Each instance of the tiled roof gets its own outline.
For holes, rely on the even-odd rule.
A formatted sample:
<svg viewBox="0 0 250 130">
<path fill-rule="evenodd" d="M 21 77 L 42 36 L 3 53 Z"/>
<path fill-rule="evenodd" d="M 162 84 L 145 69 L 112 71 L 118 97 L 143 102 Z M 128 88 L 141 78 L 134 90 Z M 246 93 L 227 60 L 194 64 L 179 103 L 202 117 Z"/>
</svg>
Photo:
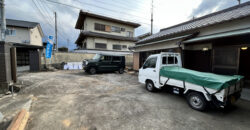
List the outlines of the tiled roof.
<svg viewBox="0 0 250 130">
<path fill-rule="evenodd" d="M 83 25 L 84 21 L 85 18 L 87 17 L 91 17 L 101 19 L 115 22 L 123 24 L 132 26 L 136 28 L 140 26 L 140 24 L 128 21 L 126 21 L 110 17 L 102 15 L 92 13 L 88 12 L 83 12 L 85 11 L 80 10 L 79 16 L 75 26 L 76 29 L 81 29 Z"/>
<path fill-rule="evenodd" d="M 174 26 L 162 29 L 157 33 L 155 34 L 138 41 L 137 44 L 142 44 L 160 39 L 171 35 L 180 33 L 196 29 L 212 25 L 225 22 L 228 21 L 242 18 L 248 16 L 250 16 L 250 2 L 247 2 L 242 4 L 229 8 L 207 15 L 203 16 L 199 18 L 182 23 Z"/>
<path fill-rule="evenodd" d="M 126 41 L 132 41 L 136 42 L 137 40 L 137 38 L 133 37 L 129 37 L 119 36 L 106 34 L 93 32 L 89 31 L 82 31 L 78 37 L 78 38 L 75 43 L 77 43 L 77 44 L 81 42 L 82 42 L 82 39 L 83 41 L 85 37 L 95 37 L 104 38 L 117 40 Z"/>
<path fill-rule="evenodd" d="M 28 28 L 32 28 L 36 27 L 39 23 L 35 22 L 24 21 L 20 20 L 8 19 L 6 19 L 6 25 L 8 26 L 23 27 Z"/>
</svg>

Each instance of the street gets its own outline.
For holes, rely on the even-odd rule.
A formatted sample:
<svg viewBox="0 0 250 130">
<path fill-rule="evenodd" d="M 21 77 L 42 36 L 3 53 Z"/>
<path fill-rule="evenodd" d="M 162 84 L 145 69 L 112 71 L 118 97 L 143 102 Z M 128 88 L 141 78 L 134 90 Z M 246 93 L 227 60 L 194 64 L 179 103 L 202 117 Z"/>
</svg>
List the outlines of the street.
<svg viewBox="0 0 250 130">
<path fill-rule="evenodd" d="M 28 123 L 26 129 L 31 130 L 45 129 L 49 130 L 62 129 L 76 129 L 85 130 L 89 129 L 110 130 L 125 129 L 123 130 L 134 129 L 152 129 L 156 130 L 177 129 L 188 129 L 192 130 L 197 129 L 216 129 L 220 130 L 235 129 L 250 129 L 250 102 L 239 100 L 231 110 L 224 111 L 220 110 L 209 110 L 206 112 L 195 111 L 188 106 L 184 97 L 168 93 L 164 91 L 156 93 L 150 93 L 146 91 L 144 85 L 137 83 L 137 75 L 109 73 L 93 75 L 89 75 L 81 71 L 58 71 L 54 72 L 25 73 L 19 76 L 19 80 L 28 86 L 24 88 L 19 92 L 18 96 L 21 96 L 33 94 L 35 98 L 31 106 L 31 115 Z"/>
</svg>

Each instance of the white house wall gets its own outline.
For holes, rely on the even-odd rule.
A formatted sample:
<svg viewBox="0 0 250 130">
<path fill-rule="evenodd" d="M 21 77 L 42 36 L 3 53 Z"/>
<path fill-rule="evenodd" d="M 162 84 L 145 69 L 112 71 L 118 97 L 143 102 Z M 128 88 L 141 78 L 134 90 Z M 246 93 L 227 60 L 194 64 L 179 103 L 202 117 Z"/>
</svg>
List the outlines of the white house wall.
<svg viewBox="0 0 250 130">
<path fill-rule="evenodd" d="M 107 45 L 107 50 L 113 50 L 113 46 L 114 44 L 117 45 L 126 45 L 127 47 L 127 49 L 123 49 L 119 51 L 129 51 L 128 47 L 134 46 L 134 42 L 124 41 L 115 40 L 102 38 L 88 37 L 86 41 L 87 45 L 87 49 L 96 49 L 95 47 L 95 43 L 103 43 Z"/>
<path fill-rule="evenodd" d="M 39 27 L 34 27 L 36 28 L 30 29 L 30 44 L 33 45 L 42 46 L 42 36 L 38 28 Z"/>
<path fill-rule="evenodd" d="M 16 35 L 14 36 L 6 35 L 6 41 L 8 42 L 21 43 L 25 43 L 26 40 L 26 44 L 28 44 L 27 42 L 31 41 L 30 40 L 30 37 L 28 28 L 12 27 L 7 27 L 7 29 L 15 29 L 16 31 Z"/>
<path fill-rule="evenodd" d="M 134 34 L 134 27 L 128 25 L 120 24 L 115 22 L 99 19 L 95 18 L 87 17 L 84 22 L 84 29 L 85 31 L 89 31 L 101 33 L 113 35 L 120 36 L 126 36 L 126 32 L 129 31 L 133 32 Z M 118 33 L 116 32 L 108 32 L 100 31 L 96 31 L 94 28 L 95 23 L 97 23 L 107 25 L 114 26 L 122 28 L 125 28 L 125 31 L 123 32 Z"/>
</svg>

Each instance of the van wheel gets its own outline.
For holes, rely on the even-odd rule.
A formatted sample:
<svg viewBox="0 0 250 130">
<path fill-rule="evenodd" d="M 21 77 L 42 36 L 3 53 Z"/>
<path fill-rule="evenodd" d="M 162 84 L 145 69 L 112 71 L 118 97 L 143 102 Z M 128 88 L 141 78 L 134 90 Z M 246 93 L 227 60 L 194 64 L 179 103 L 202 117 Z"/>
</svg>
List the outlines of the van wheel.
<svg viewBox="0 0 250 130">
<path fill-rule="evenodd" d="M 207 102 L 203 95 L 197 92 L 192 92 L 188 94 L 187 97 L 187 101 L 189 105 L 191 108 L 199 111 L 203 111 L 206 110 L 207 106 Z"/>
<path fill-rule="evenodd" d="M 124 69 L 122 68 L 120 68 L 119 71 L 120 74 L 123 74 L 124 73 Z"/>
<path fill-rule="evenodd" d="M 96 69 L 92 67 L 91 69 L 90 67 L 89 73 L 93 75 L 94 74 L 96 74 Z"/>
<path fill-rule="evenodd" d="M 146 81 L 146 85 L 145 85 L 147 90 L 150 92 L 156 92 L 156 89 L 152 81 Z"/>
</svg>

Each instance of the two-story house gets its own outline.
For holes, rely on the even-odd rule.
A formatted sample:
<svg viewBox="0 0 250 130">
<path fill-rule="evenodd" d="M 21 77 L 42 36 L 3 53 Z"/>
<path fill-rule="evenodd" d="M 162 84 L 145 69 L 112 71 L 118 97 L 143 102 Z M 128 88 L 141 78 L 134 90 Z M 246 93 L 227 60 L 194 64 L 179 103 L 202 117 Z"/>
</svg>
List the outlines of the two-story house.
<svg viewBox="0 0 250 130">
<path fill-rule="evenodd" d="M 6 19 L 6 42 L 11 43 L 13 47 L 16 47 L 17 67 L 24 66 L 28 66 L 25 68 L 29 69 L 35 66 L 31 66 L 30 67 L 31 64 L 38 63 L 35 67 L 37 71 L 38 70 L 40 69 L 36 67 L 39 66 L 38 67 L 40 66 L 41 53 L 43 49 L 43 38 L 44 34 L 41 27 L 39 23 L 35 22 L 25 21 L 10 19 Z"/>
<path fill-rule="evenodd" d="M 110 52 L 119 54 L 123 54 L 130 53 L 128 48 L 135 45 L 133 44 L 138 40 L 134 36 L 135 27 L 136 28 L 140 26 L 140 24 L 135 23 L 112 18 L 100 15 L 87 12 L 85 12 L 81 10 L 78 19 L 76 23 L 75 28 L 80 30 L 80 33 L 75 43 L 77 44 L 78 48 L 75 52 L 93 53 L 106 52 Z"/>
<path fill-rule="evenodd" d="M 6 32 L 6 42 L 18 43 L 23 44 L 31 45 L 42 46 L 43 44 L 42 45 L 43 32 L 39 23 L 26 21 L 16 20 L 10 19 L 6 19 L 6 27 L 7 25 Z"/>
</svg>

